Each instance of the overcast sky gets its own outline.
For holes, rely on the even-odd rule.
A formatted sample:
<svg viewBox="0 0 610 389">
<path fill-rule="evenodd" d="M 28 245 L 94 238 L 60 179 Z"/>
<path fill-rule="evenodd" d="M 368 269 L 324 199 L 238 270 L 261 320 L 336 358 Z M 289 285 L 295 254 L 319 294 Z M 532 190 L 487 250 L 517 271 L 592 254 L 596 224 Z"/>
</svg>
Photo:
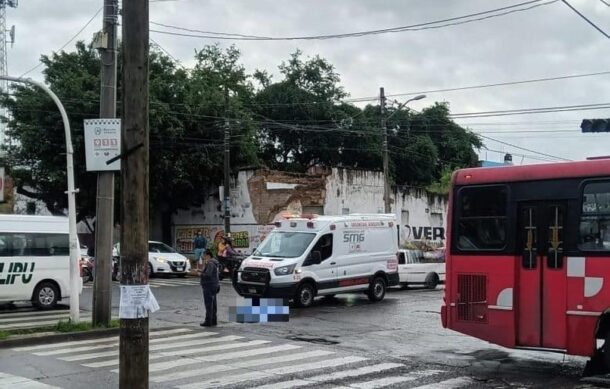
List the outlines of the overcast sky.
<svg viewBox="0 0 610 389">
<path fill-rule="evenodd" d="M 334 64 L 351 98 L 375 96 L 382 85 L 388 94 L 393 94 L 568 75 L 610 71 L 610 41 L 561 2 L 557 2 L 530 10 L 462 25 L 431 30 L 404 32 L 343 39 L 308 41 L 234 42 L 243 54 L 243 62 L 248 70 L 264 69 L 277 74 L 277 65 L 298 48 L 307 56 L 320 55 Z M 150 3 L 150 21 L 201 30 L 272 36 L 297 36 L 342 33 L 402 26 L 444 19 L 516 4 L 523 0 L 179 0 L 165 0 Z M 592 156 L 610 155 L 610 134 L 581 134 L 579 125 L 582 118 L 610 118 L 610 108 L 602 110 L 466 119 L 457 122 L 481 134 L 511 144 L 555 156 L 577 160 Z M 454 92 L 429 93 L 426 99 L 408 104 L 416 110 L 437 101 L 449 102 L 452 113 L 475 112 L 602 103 L 610 103 L 610 74 L 600 76 Z M 36 65 L 40 56 L 57 50 L 76 34 L 101 7 L 103 0 L 26 0 L 7 12 L 7 26 L 16 25 L 16 44 L 8 49 L 9 75 L 19 75 Z M 151 37 L 185 65 L 191 64 L 194 50 L 216 41 L 151 33 Z M 610 5 L 610 0 L 569 0 L 572 5 L 610 35 Z M 481 151 L 482 159 L 501 161 L 505 152 L 512 152 L 515 164 L 540 162 L 527 156 L 542 156 L 485 138 L 485 144 L 490 151 Z M 90 40 L 93 33 L 101 28 L 102 13 L 79 35 L 79 39 Z M 39 67 L 29 75 L 38 79 L 42 78 Z"/>
</svg>

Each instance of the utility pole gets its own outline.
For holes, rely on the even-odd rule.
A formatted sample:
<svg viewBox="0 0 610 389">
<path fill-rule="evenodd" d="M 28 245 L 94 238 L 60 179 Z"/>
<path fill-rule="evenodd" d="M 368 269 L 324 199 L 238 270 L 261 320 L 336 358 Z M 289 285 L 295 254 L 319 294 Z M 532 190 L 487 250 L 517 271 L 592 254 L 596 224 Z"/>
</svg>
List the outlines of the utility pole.
<svg viewBox="0 0 610 389">
<path fill-rule="evenodd" d="M 114 225 L 114 171 L 103 171 L 98 173 L 97 188 L 95 242 L 95 276 L 93 288 L 93 304 L 92 323 L 97 326 L 101 325 L 108 326 L 111 320 L 111 299 L 112 295 L 111 286 L 112 258 L 113 229 Z M 100 48 L 101 62 L 101 78 L 100 119 L 116 118 L 116 77 L 117 73 L 116 54 L 118 6 L 118 0 L 104 0 L 103 17 L 103 40 L 107 43 Z"/>
<path fill-rule="evenodd" d="M 121 289 L 133 288 L 138 285 L 148 285 L 149 186 L 149 83 L 148 79 L 149 63 L 149 0 L 130 0 L 123 2 L 122 19 L 123 89 L 121 154 L 122 158 L 121 181 L 122 200 L 121 215 Z M 140 318 L 121 319 L 120 330 L 119 387 L 123 389 L 147 389 L 149 380 L 149 324 L 148 317 Z"/>
<path fill-rule="evenodd" d="M 11 41 L 11 47 L 14 42 L 15 36 L 15 29 L 14 25 L 10 30 L 7 30 L 6 19 L 6 7 L 17 8 L 18 4 L 17 0 L 0 0 L 0 76 L 8 76 L 8 62 L 7 39 L 7 31 Z M 4 144 L 5 139 L 4 135 L 6 127 L 5 123 L 0 123 L 0 144 Z M 0 93 L 8 93 L 8 82 L 5 80 L 0 80 Z M 3 106 L 0 110 L 0 113 L 3 117 L 7 115 L 7 111 Z"/>
<path fill-rule="evenodd" d="M 381 126 L 383 137 L 382 149 L 383 151 L 383 161 L 384 183 L 384 213 L 391 213 L 390 198 L 389 170 L 388 143 L 388 139 L 386 117 L 386 98 L 384 93 L 384 89 L 382 86 L 380 89 L 380 106 Z"/>
<path fill-rule="evenodd" d="M 227 115 L 229 111 L 228 107 L 229 101 L 228 89 L 225 83 L 224 96 L 225 108 L 224 131 L 224 190 L 223 188 L 224 196 L 224 228 L 226 236 L 230 236 L 230 220 L 231 216 L 230 209 L 230 127 Z"/>
</svg>

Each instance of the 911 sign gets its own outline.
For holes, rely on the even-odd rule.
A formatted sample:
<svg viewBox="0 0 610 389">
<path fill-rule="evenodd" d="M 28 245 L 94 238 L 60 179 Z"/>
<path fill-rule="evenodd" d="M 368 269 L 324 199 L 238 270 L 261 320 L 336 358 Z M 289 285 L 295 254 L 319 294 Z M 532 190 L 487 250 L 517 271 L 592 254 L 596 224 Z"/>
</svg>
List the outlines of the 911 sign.
<svg viewBox="0 0 610 389">
<path fill-rule="evenodd" d="M 115 157 L 119 156 L 121 148 L 120 143 L 120 132 L 121 124 L 120 119 L 92 119 L 88 120 L 84 120 L 84 126 L 86 162 L 87 171 L 116 171 L 120 170 L 120 159 L 117 159 L 108 165 L 108 161 Z"/>
</svg>

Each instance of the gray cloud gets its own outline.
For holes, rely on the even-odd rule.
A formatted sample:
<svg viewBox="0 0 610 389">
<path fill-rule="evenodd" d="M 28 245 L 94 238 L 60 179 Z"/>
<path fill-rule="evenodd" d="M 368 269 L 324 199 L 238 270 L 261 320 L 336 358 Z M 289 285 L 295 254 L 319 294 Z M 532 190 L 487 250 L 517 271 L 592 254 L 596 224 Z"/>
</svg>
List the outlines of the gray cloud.
<svg viewBox="0 0 610 389">
<path fill-rule="evenodd" d="M 235 42 L 243 54 L 243 61 L 249 71 L 259 67 L 277 73 L 277 65 L 299 47 L 307 55 L 319 54 L 333 63 L 341 75 L 343 84 L 352 97 L 374 96 L 383 85 L 387 94 L 610 70 L 610 42 L 561 3 L 556 3 L 528 11 L 463 25 L 434 30 L 389 34 L 337 40 L 274 42 Z M 276 36 L 312 35 L 349 32 L 406 25 L 452 17 L 515 4 L 519 0 L 475 0 L 465 1 L 393 0 L 375 1 L 357 0 L 311 1 L 231 0 L 151 2 L 151 21 L 207 30 Z M 610 102 L 610 76 L 597 77 L 466 91 L 430 94 L 427 99 L 412 103 L 413 108 L 420 109 L 435 101 L 447 101 L 453 112 L 466 112 Z M 476 131 L 541 130 L 569 130 L 573 132 L 547 133 L 486 134 L 509 143 L 572 159 L 583 159 L 589 156 L 609 154 L 610 134 L 589 135 L 578 132 L 580 119 L 591 117 L 610 117 L 610 110 L 590 111 L 471 119 L 458 121 Z M 8 11 L 8 25 L 17 24 L 17 44 L 9 52 L 10 73 L 19 73 L 35 65 L 40 55 L 59 48 L 101 7 L 102 1 L 22 1 L 18 9 Z M 150 36 L 187 65 L 191 63 L 194 50 L 214 41 L 153 34 Z M 596 0 L 571 0 L 572 4 L 610 33 L 610 8 Z M 101 26 L 101 16 L 79 37 L 87 40 Z M 490 149 L 529 154 L 491 141 L 485 141 Z M 501 160 L 502 154 L 487 152 L 488 159 Z M 220 42 L 225 47 L 232 42 Z M 537 162 L 526 158 L 525 163 Z"/>
</svg>

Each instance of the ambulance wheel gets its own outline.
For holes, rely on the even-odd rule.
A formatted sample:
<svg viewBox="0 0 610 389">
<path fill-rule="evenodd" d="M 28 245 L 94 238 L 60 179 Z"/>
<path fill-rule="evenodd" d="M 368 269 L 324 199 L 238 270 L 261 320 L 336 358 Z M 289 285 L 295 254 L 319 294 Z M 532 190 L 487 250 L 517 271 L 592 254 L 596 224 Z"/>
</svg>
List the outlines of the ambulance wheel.
<svg viewBox="0 0 610 389">
<path fill-rule="evenodd" d="M 294 302 L 297 307 L 309 307 L 313 304 L 315 295 L 315 289 L 313 285 L 309 282 L 305 282 L 300 285 L 297 289 L 294 298 Z"/>
<path fill-rule="evenodd" d="M 386 291 L 386 284 L 385 280 L 381 277 L 375 277 L 371 283 L 367 294 L 370 300 L 374 302 L 380 301 L 384 298 Z"/>
<path fill-rule="evenodd" d="M 439 283 L 439 278 L 437 274 L 435 273 L 431 273 L 427 275 L 425 282 L 425 287 L 428 289 L 436 289 Z"/>
<path fill-rule="evenodd" d="M 59 291 L 56 285 L 50 282 L 43 282 L 38 284 L 34 291 L 33 298 L 33 303 L 37 308 L 42 309 L 51 309 L 55 307 L 59 299 Z"/>
</svg>

